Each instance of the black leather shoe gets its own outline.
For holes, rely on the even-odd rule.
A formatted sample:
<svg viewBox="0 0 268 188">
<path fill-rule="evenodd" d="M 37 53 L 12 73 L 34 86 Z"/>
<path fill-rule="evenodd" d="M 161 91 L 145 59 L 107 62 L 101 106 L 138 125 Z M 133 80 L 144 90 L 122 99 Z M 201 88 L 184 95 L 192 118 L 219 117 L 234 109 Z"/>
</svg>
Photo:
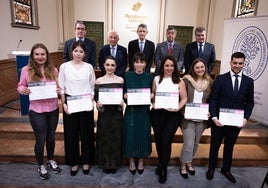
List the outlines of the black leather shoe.
<svg viewBox="0 0 268 188">
<path fill-rule="evenodd" d="M 117 171 L 117 169 L 110 169 L 110 173 L 115 174 Z"/>
<path fill-rule="evenodd" d="M 105 169 L 103 170 L 106 174 L 110 174 L 111 173 L 109 169 Z"/>
<path fill-rule="evenodd" d="M 137 171 L 140 175 L 143 174 L 144 170 L 145 169 L 137 169 Z"/>
<path fill-rule="evenodd" d="M 182 173 L 182 169 L 180 167 L 180 173 L 183 178 L 188 179 L 188 173 L 186 172 L 187 173 Z"/>
<path fill-rule="evenodd" d="M 71 176 L 76 176 L 76 175 L 78 172 L 78 170 L 71 170 L 70 173 Z"/>
<path fill-rule="evenodd" d="M 161 173 L 159 175 L 159 183 L 164 184 L 167 180 L 167 169 L 163 170 L 161 170 Z"/>
<path fill-rule="evenodd" d="M 161 172 L 160 165 L 158 165 L 155 171 L 155 174 L 158 175 L 161 173 L 160 170 Z"/>
<path fill-rule="evenodd" d="M 84 175 L 88 175 L 90 171 L 90 169 L 84 170 L 83 168 L 83 173 Z"/>
<path fill-rule="evenodd" d="M 236 183 L 236 179 L 234 177 L 231 173 L 231 172 L 221 170 L 221 174 L 223 174 L 230 182 L 235 183 Z"/>
<path fill-rule="evenodd" d="M 136 173 L 136 169 L 133 170 L 129 169 L 130 173 L 133 175 L 137 174 Z"/>
<path fill-rule="evenodd" d="M 192 165 L 188 165 L 190 166 L 186 165 L 187 171 L 188 171 L 190 175 L 195 175 L 195 170 Z M 191 168 L 193 169 L 190 169 Z"/>
<path fill-rule="evenodd" d="M 209 170 L 206 172 L 206 176 L 207 180 L 212 180 L 214 176 L 214 171 L 213 170 Z"/>
</svg>

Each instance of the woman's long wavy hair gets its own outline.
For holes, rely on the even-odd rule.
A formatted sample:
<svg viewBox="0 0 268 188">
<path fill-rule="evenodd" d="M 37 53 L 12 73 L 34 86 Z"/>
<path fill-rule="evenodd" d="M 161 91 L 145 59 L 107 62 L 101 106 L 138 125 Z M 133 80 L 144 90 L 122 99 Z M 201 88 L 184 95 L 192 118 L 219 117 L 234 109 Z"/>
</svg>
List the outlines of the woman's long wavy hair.
<svg viewBox="0 0 268 188">
<path fill-rule="evenodd" d="M 45 45 L 41 43 L 37 43 L 32 47 L 29 59 L 28 67 L 30 68 L 28 69 L 29 75 L 29 80 L 32 82 L 42 81 L 40 80 L 45 77 L 48 80 L 53 80 L 57 81 L 57 77 L 55 75 L 55 67 L 52 61 L 51 60 L 48 50 Z M 38 64 L 34 59 L 34 52 L 36 48 L 41 48 L 45 50 L 47 58 L 47 60 L 44 65 L 44 74 L 43 74 L 38 66 Z"/>
<path fill-rule="evenodd" d="M 174 70 L 172 74 L 172 81 L 174 84 L 178 84 L 180 81 L 180 77 L 179 73 L 177 69 L 177 64 L 176 60 L 173 56 L 169 55 L 168 55 L 164 57 L 161 62 L 159 73 L 160 78 L 159 80 L 159 84 L 161 83 L 164 77 L 164 66 L 166 61 L 169 60 L 173 62 Z"/>
</svg>

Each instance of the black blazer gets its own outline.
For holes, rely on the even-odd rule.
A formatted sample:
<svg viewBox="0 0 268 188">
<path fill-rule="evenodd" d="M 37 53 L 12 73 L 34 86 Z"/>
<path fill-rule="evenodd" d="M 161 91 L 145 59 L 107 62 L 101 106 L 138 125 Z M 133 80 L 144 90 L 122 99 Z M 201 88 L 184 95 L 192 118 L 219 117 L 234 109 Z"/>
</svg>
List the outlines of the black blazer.
<svg viewBox="0 0 268 188">
<path fill-rule="evenodd" d="M 185 50 L 184 59 L 185 72 L 186 74 L 189 73 L 190 68 L 192 64 L 193 60 L 199 57 L 198 52 L 197 42 L 196 41 L 187 45 Z M 202 59 L 204 59 L 206 63 L 208 72 L 210 74 L 214 67 L 216 59 L 215 48 L 213 44 L 206 42 L 205 42 L 203 55 Z"/>
<path fill-rule="evenodd" d="M 211 117 L 218 117 L 219 119 L 219 109 L 221 108 L 240 109 L 244 110 L 244 118 L 248 120 L 252 112 L 254 105 L 254 86 L 253 79 L 243 74 L 242 77 L 238 94 L 239 95 L 235 97 L 233 89 L 233 86 L 231 77 L 230 72 L 229 72 L 222 75 L 219 75 L 214 82 L 212 89 L 211 95 L 210 96 L 209 109 Z"/>
<path fill-rule="evenodd" d="M 84 59 L 83 57 L 83 61 L 84 61 L 91 64 L 93 67 L 94 68 L 96 64 L 96 46 L 95 42 L 87 38 L 85 38 L 84 42 L 86 49 L 86 53 Z M 67 40 L 64 45 L 64 47 L 63 58 L 64 62 L 70 61 L 72 58 L 71 59 L 72 49 L 72 45 L 76 42 L 76 38 L 72 38 L 74 39 Z"/>
<path fill-rule="evenodd" d="M 117 45 L 116 58 L 115 56 L 117 63 L 116 61 L 117 65 L 115 73 L 115 75 L 119 76 L 124 77 L 125 72 L 127 65 L 127 49 L 124 47 L 120 45 Z M 105 71 L 104 66 L 105 59 L 106 57 L 111 55 L 110 45 L 108 44 L 102 47 L 100 51 L 98 60 L 100 69 L 101 69 L 102 76 L 105 75 Z"/>
<path fill-rule="evenodd" d="M 145 42 L 143 53 L 146 55 L 146 64 L 145 71 L 149 73 L 150 73 L 150 69 L 152 65 L 153 61 L 155 48 L 155 44 L 151 41 L 146 39 Z M 129 70 L 132 71 L 134 70 L 133 63 L 133 57 L 135 53 L 140 52 L 139 45 L 139 40 L 137 39 L 135 40 L 133 40 L 128 43 L 128 56 Z"/>
</svg>

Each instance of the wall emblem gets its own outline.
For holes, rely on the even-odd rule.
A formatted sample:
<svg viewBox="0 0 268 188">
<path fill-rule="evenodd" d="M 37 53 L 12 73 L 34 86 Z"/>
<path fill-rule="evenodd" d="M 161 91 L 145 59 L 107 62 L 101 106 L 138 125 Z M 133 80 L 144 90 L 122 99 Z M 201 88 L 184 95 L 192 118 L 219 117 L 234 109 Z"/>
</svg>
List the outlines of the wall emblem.
<svg viewBox="0 0 268 188">
<path fill-rule="evenodd" d="M 238 35 L 235 40 L 232 52 L 242 52 L 246 55 L 245 65 L 243 69 L 243 73 L 249 76 L 253 79 L 256 80 L 261 76 L 267 65 L 268 61 L 268 44 L 267 39 L 262 30 L 254 26 L 249 26 L 242 30 Z"/>
</svg>

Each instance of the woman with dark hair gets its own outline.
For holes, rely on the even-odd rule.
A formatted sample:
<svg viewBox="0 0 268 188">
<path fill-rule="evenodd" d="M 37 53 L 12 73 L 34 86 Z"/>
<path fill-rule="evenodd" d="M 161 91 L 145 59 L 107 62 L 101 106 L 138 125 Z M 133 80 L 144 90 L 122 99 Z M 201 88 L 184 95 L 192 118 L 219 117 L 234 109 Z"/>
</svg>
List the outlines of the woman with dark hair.
<svg viewBox="0 0 268 188">
<path fill-rule="evenodd" d="M 122 136 L 123 114 L 123 107 L 124 103 L 122 94 L 121 98 L 121 104 L 112 104 L 115 102 L 111 100 L 111 104 L 102 104 L 103 101 L 100 100 L 99 94 L 100 90 L 108 89 L 109 90 L 113 89 L 117 90 L 121 89 L 123 92 L 123 85 L 124 81 L 123 78 L 115 75 L 116 67 L 116 59 L 112 56 L 107 56 L 104 62 L 105 75 L 101 77 L 96 80 L 95 89 L 95 96 L 96 106 L 98 110 L 97 133 L 96 145 L 97 147 L 97 163 L 99 167 L 103 169 L 104 172 L 108 174 L 110 173 L 114 174 L 121 165 L 122 159 Z"/>
<path fill-rule="evenodd" d="M 183 119 L 182 123 L 181 128 L 183 135 L 183 145 L 180 158 L 181 164 L 180 169 L 180 173 L 183 178 L 188 178 L 188 170 L 190 175 L 195 175 L 195 170 L 192 164 L 192 160 L 195 156 L 198 149 L 199 142 L 202 134 L 208 125 L 208 121 L 203 120 L 191 119 Z M 187 102 L 192 103 L 208 103 L 208 98 L 210 94 L 212 85 L 212 81 L 211 77 L 207 74 L 207 68 L 206 64 L 204 60 L 200 58 L 196 58 L 193 62 L 191 66 L 188 74 L 183 77 L 186 86 L 187 94 Z"/>
<path fill-rule="evenodd" d="M 55 132 L 57 127 L 59 114 L 58 103 L 58 98 L 57 97 L 53 98 L 47 99 L 30 100 L 29 111 L 29 119 L 35 135 L 35 144 L 34 148 L 35 154 L 36 159 L 39 166 L 38 168 L 38 172 L 41 179 L 48 179 L 49 177 L 47 170 L 44 164 L 44 145 L 46 144 L 47 155 L 48 165 L 55 173 L 59 173 L 60 169 L 57 164 L 53 159 L 54 158 L 55 140 Z M 48 50 L 44 44 L 38 43 L 33 46 L 30 54 L 29 61 L 28 65 L 22 68 L 20 79 L 17 90 L 22 95 L 27 95 L 32 94 L 28 84 L 36 82 L 55 82 L 57 88 L 54 93 L 60 94 L 61 89 L 58 86 L 58 79 L 57 81 L 58 72 L 50 58 Z"/>
<path fill-rule="evenodd" d="M 151 139 L 150 116 L 150 105 L 127 105 L 125 111 L 123 131 L 124 141 L 124 154 L 129 160 L 129 171 L 134 175 L 137 169 L 139 174 L 142 174 L 144 170 L 143 159 L 149 156 L 152 150 L 151 145 Z M 133 58 L 134 71 L 130 71 L 125 74 L 125 92 L 128 89 L 150 89 L 151 93 L 152 79 L 152 75 L 146 72 L 145 71 L 146 62 L 146 58 L 145 54 L 141 53 L 136 53 Z M 128 101 L 128 93 L 124 93 L 124 98 Z M 137 158 L 138 160 L 136 166 L 134 159 Z M 150 93 L 150 98 L 154 97 Z"/>
<path fill-rule="evenodd" d="M 180 79 L 179 74 L 177 70 L 177 64 L 175 58 L 171 56 L 165 56 L 161 62 L 159 70 L 159 76 L 154 77 L 152 90 L 154 94 L 160 91 L 170 92 L 179 94 L 178 108 L 156 108 L 154 99 L 153 106 L 151 111 L 152 119 L 152 123 L 158 157 L 159 163 L 155 172 L 159 177 L 159 182 L 162 184 L 166 182 L 167 178 L 167 168 L 169 161 L 171 153 L 171 147 L 173 139 L 181 120 L 180 111 L 186 103 L 187 99 L 187 95 L 185 87 L 184 81 Z"/>
<path fill-rule="evenodd" d="M 85 46 L 82 42 L 75 42 L 72 47 L 72 55 L 73 59 L 65 63 L 61 64 L 59 74 L 59 84 L 62 89 L 61 93 L 61 97 L 63 108 L 64 141 L 65 147 L 65 156 L 66 164 L 71 166 L 70 172 L 71 176 L 75 176 L 78 171 L 78 165 L 82 163 L 83 174 L 85 175 L 89 174 L 90 169 L 89 165 L 94 163 L 93 159 L 95 154 L 94 139 L 94 122 L 93 109 L 89 111 L 81 111 L 73 113 L 69 113 L 68 103 L 69 103 L 67 96 L 72 96 L 91 95 L 91 99 L 93 103 L 94 96 L 95 74 L 92 65 L 82 61 L 86 51 Z M 80 146 L 79 142 L 81 139 L 81 157 L 80 154 Z"/>
</svg>

